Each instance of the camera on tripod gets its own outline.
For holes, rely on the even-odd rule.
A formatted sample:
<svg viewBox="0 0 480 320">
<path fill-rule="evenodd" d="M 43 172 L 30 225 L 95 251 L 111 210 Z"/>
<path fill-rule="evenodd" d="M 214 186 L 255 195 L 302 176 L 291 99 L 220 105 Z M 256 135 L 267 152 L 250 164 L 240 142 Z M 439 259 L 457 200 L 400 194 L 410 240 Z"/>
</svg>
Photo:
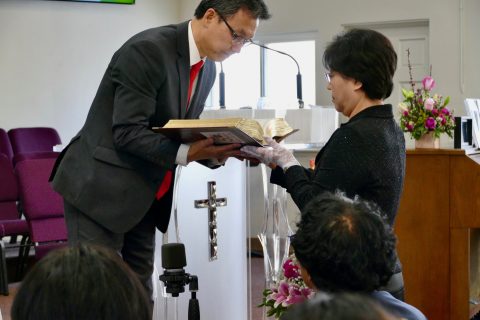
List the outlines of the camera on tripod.
<svg viewBox="0 0 480 320">
<path fill-rule="evenodd" d="M 162 265 L 164 272 L 159 278 L 164 284 L 166 293 L 171 294 L 172 297 L 178 297 L 180 293 L 185 292 L 185 287 L 188 283 L 191 296 L 189 303 L 188 314 L 188 320 L 199 320 L 200 316 L 199 303 L 195 293 L 198 291 L 198 277 L 185 272 L 184 268 L 186 265 L 186 261 L 185 246 L 181 243 L 169 243 L 162 245 L 161 251 L 162 261 Z"/>
</svg>

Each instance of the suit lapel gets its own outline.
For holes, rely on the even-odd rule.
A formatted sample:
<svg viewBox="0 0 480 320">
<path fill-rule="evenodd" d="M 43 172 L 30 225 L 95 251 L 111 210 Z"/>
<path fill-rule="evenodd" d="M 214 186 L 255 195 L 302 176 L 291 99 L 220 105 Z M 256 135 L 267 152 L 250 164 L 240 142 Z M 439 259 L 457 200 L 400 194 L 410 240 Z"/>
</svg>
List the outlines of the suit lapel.
<svg viewBox="0 0 480 320">
<path fill-rule="evenodd" d="M 188 35 L 188 21 L 187 21 L 178 25 L 177 34 L 177 51 L 178 57 L 176 62 L 177 66 L 180 87 L 179 108 L 179 113 L 181 119 L 185 118 L 186 113 L 188 89 L 189 84 L 190 62 L 189 52 Z"/>
<path fill-rule="evenodd" d="M 181 119 L 185 118 L 187 104 L 187 100 L 189 81 L 189 67 L 188 69 L 189 61 L 183 57 L 180 57 L 177 61 L 177 68 L 179 73 L 180 93 L 179 102 L 180 100 L 179 106 L 180 110 L 179 111 Z"/>
</svg>

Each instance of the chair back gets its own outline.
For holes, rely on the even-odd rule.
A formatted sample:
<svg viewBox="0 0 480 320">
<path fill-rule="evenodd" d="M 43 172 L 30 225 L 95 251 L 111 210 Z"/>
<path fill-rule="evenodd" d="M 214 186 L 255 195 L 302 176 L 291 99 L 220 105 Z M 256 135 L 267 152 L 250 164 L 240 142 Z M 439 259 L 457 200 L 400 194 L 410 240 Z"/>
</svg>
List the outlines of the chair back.
<svg viewBox="0 0 480 320">
<path fill-rule="evenodd" d="M 0 153 L 5 154 L 7 158 L 11 161 L 13 156 L 13 151 L 10 140 L 7 133 L 4 129 L 0 128 Z"/>
<path fill-rule="evenodd" d="M 64 218 L 63 201 L 62 197 L 53 190 L 48 180 L 56 158 L 41 158 L 39 159 L 26 159 L 17 163 L 15 170 L 18 178 L 19 186 L 20 199 L 25 217 L 30 227 L 31 236 L 32 242 L 36 243 L 62 241 L 67 240 L 67 232 Z"/>
<path fill-rule="evenodd" d="M 48 152 L 52 151 L 54 146 L 62 143 L 58 132 L 54 128 L 44 127 L 30 127 L 28 128 L 20 128 L 10 129 L 8 132 L 14 155 L 24 153 L 43 152 L 47 151 Z"/>
<path fill-rule="evenodd" d="M 0 154 L 0 175 L 1 179 L 0 188 L 0 220 L 13 220 L 19 218 L 19 213 L 17 209 L 18 191 L 18 187 L 17 182 L 10 159 L 9 160 L 5 154 Z"/>
</svg>

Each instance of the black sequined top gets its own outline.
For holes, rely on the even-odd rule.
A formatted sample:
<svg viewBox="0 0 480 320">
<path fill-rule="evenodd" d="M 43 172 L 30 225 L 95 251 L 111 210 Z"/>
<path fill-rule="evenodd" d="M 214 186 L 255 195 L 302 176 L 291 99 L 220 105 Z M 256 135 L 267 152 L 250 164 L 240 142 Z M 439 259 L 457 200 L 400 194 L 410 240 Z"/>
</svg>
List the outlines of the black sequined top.
<svg viewBox="0 0 480 320">
<path fill-rule="evenodd" d="M 394 119 L 391 104 L 368 107 L 356 115 L 334 132 L 332 136 L 316 157 L 314 170 L 304 168 L 300 166 L 292 166 L 284 173 L 282 169 L 278 167 L 272 171 L 271 182 L 285 187 L 300 210 L 312 199 L 324 191 L 343 191 L 349 198 L 358 195 L 363 199 L 377 203 L 386 215 L 389 223 L 393 225 L 398 208 L 403 186 L 405 171 L 405 143 L 403 133 Z"/>
</svg>

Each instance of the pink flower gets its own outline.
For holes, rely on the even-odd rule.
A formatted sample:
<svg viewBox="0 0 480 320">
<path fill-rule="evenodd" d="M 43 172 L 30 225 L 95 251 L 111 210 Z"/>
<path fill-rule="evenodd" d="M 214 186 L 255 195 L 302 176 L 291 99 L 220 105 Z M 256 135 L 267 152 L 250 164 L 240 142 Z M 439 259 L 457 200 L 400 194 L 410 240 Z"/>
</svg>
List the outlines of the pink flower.
<svg viewBox="0 0 480 320">
<path fill-rule="evenodd" d="M 292 304 L 295 304 L 300 303 L 308 299 L 309 298 L 309 294 L 304 294 L 309 292 L 295 285 L 291 285 L 289 292 L 289 297 L 284 301 L 282 305 L 286 307 Z"/>
<path fill-rule="evenodd" d="M 436 109 L 432 109 L 431 111 L 434 116 L 437 116 L 438 114 L 438 110 Z"/>
<path fill-rule="evenodd" d="M 270 300 L 274 300 L 274 308 L 276 308 L 280 305 L 287 307 L 293 304 L 301 303 L 309 298 L 313 295 L 313 291 L 309 288 L 289 283 L 286 281 L 280 281 L 277 289 L 272 289 L 272 293 L 266 298 Z"/>
<path fill-rule="evenodd" d="M 423 86 L 426 91 L 429 91 L 433 89 L 435 85 L 435 82 L 433 78 L 429 76 L 426 76 L 422 81 Z"/>
<path fill-rule="evenodd" d="M 284 276 L 288 279 L 300 277 L 299 266 L 294 264 L 292 260 L 291 259 L 287 259 L 283 265 Z"/>
<path fill-rule="evenodd" d="M 409 113 L 406 109 L 404 112 L 403 110 L 403 114 L 406 118 L 409 114 Z"/>
<path fill-rule="evenodd" d="M 430 118 L 427 118 L 425 122 L 425 126 L 426 128 L 431 130 L 435 129 L 436 123 L 435 119 L 432 117 L 428 117 Z"/>
<path fill-rule="evenodd" d="M 442 123 L 440 124 L 444 125 L 446 124 L 446 120 L 444 115 L 442 114 L 440 114 L 437 118 L 437 122 Z"/>
<path fill-rule="evenodd" d="M 274 305 L 275 309 L 277 307 L 285 301 L 286 301 L 289 295 L 289 293 L 290 285 L 285 281 L 281 281 L 279 284 L 277 289 L 272 289 L 272 294 L 267 297 L 267 299 L 275 301 Z"/>
<path fill-rule="evenodd" d="M 447 116 L 450 115 L 450 110 L 449 112 L 448 108 L 445 107 L 440 110 L 440 111 L 443 115 Z"/>
<path fill-rule="evenodd" d="M 432 111 L 435 103 L 434 99 L 430 98 L 427 98 L 425 101 L 424 106 L 426 110 Z"/>
</svg>

